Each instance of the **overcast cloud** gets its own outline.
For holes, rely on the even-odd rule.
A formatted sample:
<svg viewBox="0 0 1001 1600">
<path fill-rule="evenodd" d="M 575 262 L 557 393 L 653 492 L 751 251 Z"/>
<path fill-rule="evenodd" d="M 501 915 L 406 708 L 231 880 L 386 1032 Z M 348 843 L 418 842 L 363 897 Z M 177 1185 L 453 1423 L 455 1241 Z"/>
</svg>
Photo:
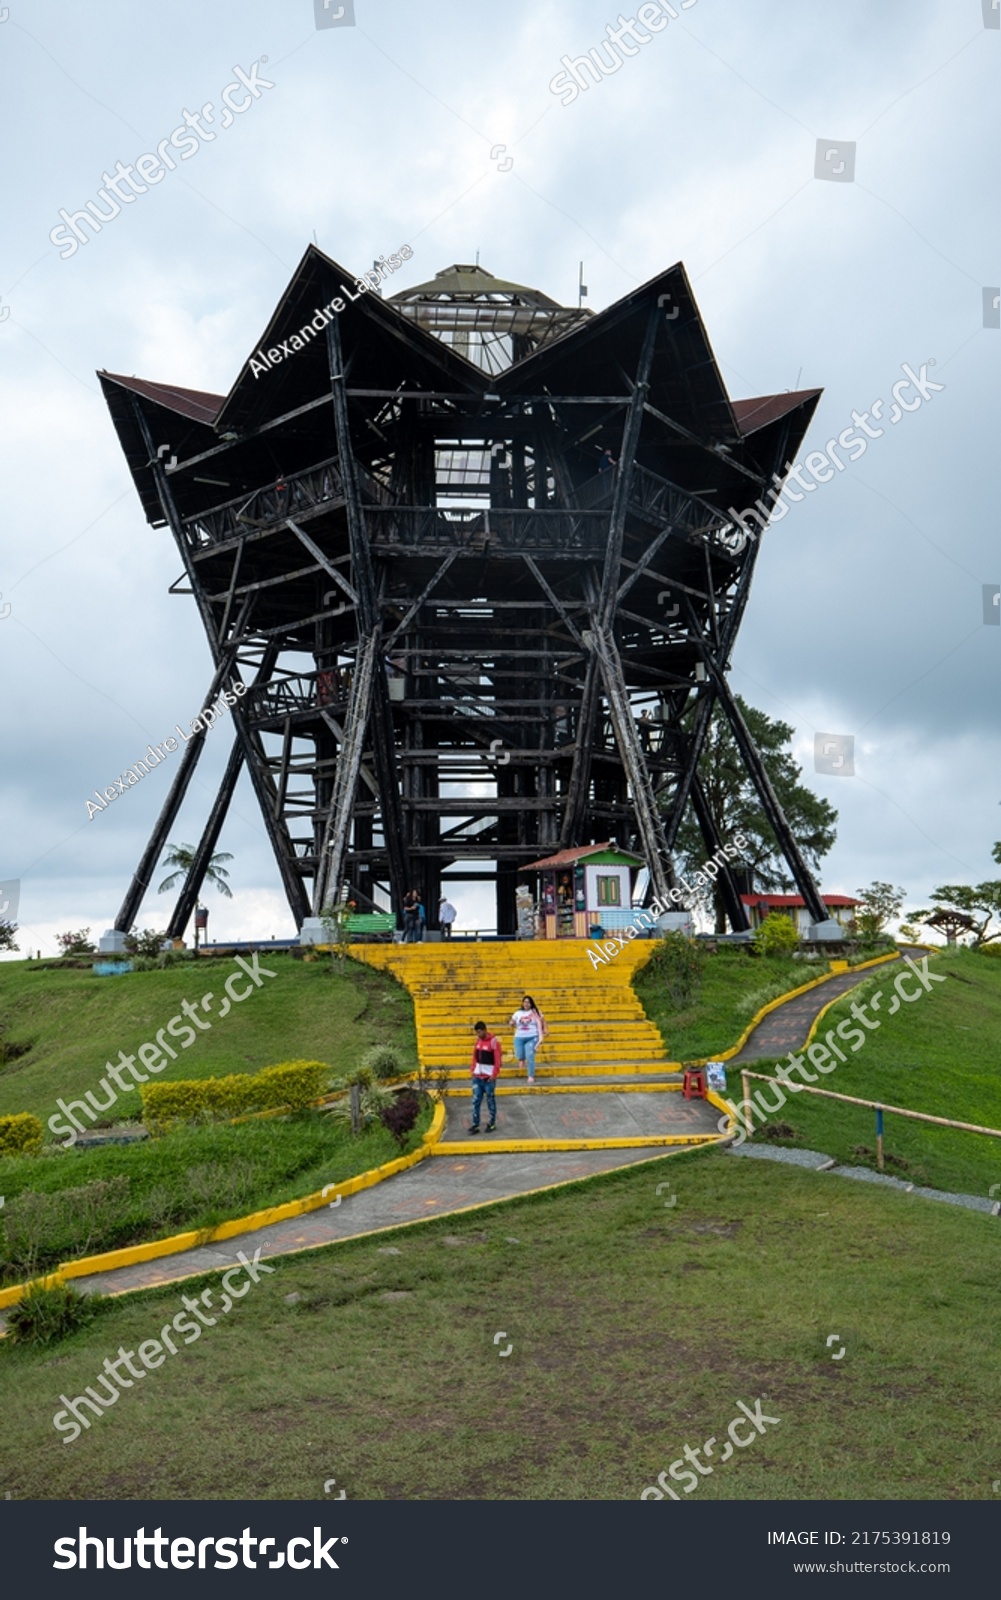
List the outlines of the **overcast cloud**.
<svg viewBox="0 0 1001 1600">
<path fill-rule="evenodd" d="M 84 800 L 200 708 L 213 670 L 192 599 L 166 594 L 181 568 L 168 531 L 147 528 L 95 376 L 96 368 L 225 393 L 250 353 L 309 239 L 358 272 L 407 241 L 415 252 L 389 293 L 477 255 L 488 269 L 574 304 L 579 260 L 596 310 L 679 259 L 685 261 L 731 395 L 819 386 L 826 390 L 804 450 L 819 449 L 894 387 L 905 363 L 944 386 L 767 532 L 735 658 L 732 685 L 751 702 L 793 724 L 806 779 L 839 809 L 838 841 L 823 870 L 824 890 L 848 892 L 878 876 L 905 885 L 915 906 L 937 882 L 987 878 L 1001 823 L 996 765 L 1001 628 L 983 625 L 982 584 L 1001 584 L 1001 553 L 989 482 L 996 469 L 1001 330 L 984 326 L 983 290 L 1001 284 L 997 174 L 1001 31 L 975 0 L 699 0 L 618 70 L 565 107 L 549 87 L 561 60 L 598 44 L 619 10 L 602 0 L 470 4 L 470 0 L 354 0 L 356 25 L 317 29 L 312 0 L 10 1 L 0 31 L 4 165 L 0 292 L 0 879 L 21 878 L 21 946 L 53 953 L 60 929 L 110 926 L 173 774 L 153 774 L 90 823 Z M 269 89 L 67 260 L 48 239 L 62 209 L 79 210 L 120 162 L 135 162 L 256 62 Z M 252 795 L 244 777 L 220 844 L 232 853 L 233 901 L 208 892 L 214 936 L 288 936 L 294 931 Z M 195 841 L 227 754 L 231 729 L 213 730 L 173 838 Z M 815 732 L 855 735 L 855 777 L 814 774 Z M 857 143 L 854 182 L 815 178 L 816 141 Z M 171 901 L 152 894 L 139 921 L 163 926 Z"/>
</svg>

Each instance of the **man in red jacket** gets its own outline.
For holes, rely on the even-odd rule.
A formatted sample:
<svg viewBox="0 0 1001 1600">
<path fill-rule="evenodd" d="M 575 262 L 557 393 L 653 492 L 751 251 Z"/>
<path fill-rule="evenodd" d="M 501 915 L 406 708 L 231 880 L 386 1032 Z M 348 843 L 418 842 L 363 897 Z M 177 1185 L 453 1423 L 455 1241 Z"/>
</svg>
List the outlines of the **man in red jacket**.
<svg viewBox="0 0 1001 1600">
<path fill-rule="evenodd" d="M 471 1069 L 473 1089 L 472 1121 L 469 1130 L 470 1135 L 480 1132 L 480 1110 L 483 1097 L 487 1098 L 488 1121 L 485 1132 L 495 1131 L 496 1123 L 495 1083 L 500 1071 L 502 1052 L 500 1040 L 489 1031 L 484 1021 L 475 1023 L 475 1040 L 472 1054 Z"/>
</svg>

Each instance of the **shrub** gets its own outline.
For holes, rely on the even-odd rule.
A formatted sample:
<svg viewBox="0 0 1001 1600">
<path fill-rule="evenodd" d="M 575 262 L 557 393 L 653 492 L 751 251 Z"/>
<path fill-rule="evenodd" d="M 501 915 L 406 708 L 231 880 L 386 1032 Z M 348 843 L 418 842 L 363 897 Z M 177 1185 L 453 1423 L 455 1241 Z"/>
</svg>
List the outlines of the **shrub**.
<svg viewBox="0 0 1001 1600">
<path fill-rule="evenodd" d="M 134 927 L 125 938 L 125 948 L 130 955 L 151 958 L 155 960 L 163 953 L 161 948 L 166 937 L 166 933 L 153 930 L 137 931 Z"/>
<path fill-rule="evenodd" d="M 420 1112 L 421 1102 L 419 1095 L 415 1091 L 408 1089 L 395 1096 L 390 1104 L 386 1105 L 379 1113 L 380 1119 L 397 1143 L 401 1151 L 405 1149 L 409 1136 L 417 1121 Z"/>
<path fill-rule="evenodd" d="M 83 1185 L 52 1192 L 24 1191 L 10 1200 L 0 1214 L 6 1241 L 4 1256 L 8 1264 L 24 1273 L 36 1271 L 39 1263 L 56 1261 L 70 1254 L 86 1254 L 94 1242 L 102 1240 L 115 1225 L 123 1221 L 129 1211 L 129 1179 L 119 1174 L 108 1179 L 97 1179 Z"/>
<path fill-rule="evenodd" d="M 0 1157 L 8 1156 L 37 1154 L 41 1151 L 44 1134 L 43 1125 L 37 1117 L 27 1113 L 0 1116 Z"/>
<path fill-rule="evenodd" d="M 393 1045 L 379 1044 L 372 1047 L 363 1055 L 361 1066 L 369 1069 L 377 1081 L 386 1081 L 402 1077 L 406 1070 L 400 1051 Z"/>
<path fill-rule="evenodd" d="M 382 1086 L 370 1083 L 366 1086 L 362 1086 L 359 1099 L 362 1129 L 366 1128 L 376 1120 L 381 1118 L 383 1111 L 389 1107 L 396 1098 L 390 1090 Z M 330 1108 L 330 1115 L 339 1121 L 350 1122 L 351 1118 L 350 1094 L 346 1094 Z"/>
<path fill-rule="evenodd" d="M 5 950 L 13 952 L 19 952 L 19 947 L 14 941 L 14 937 L 18 930 L 18 925 L 0 918 L 0 951 Z"/>
<path fill-rule="evenodd" d="M 65 957 L 94 954 L 97 948 L 89 940 L 90 927 L 76 932 L 68 932 L 58 935 L 56 942 L 60 947 L 61 955 Z"/>
<path fill-rule="evenodd" d="M 751 1019 L 767 1004 L 788 993 L 793 984 L 788 977 L 777 977 L 768 983 L 745 994 L 735 1005 L 734 1009 L 739 1017 Z M 810 981 L 806 974 L 801 974 L 802 981 Z M 794 982 L 799 986 L 799 978 Z"/>
<path fill-rule="evenodd" d="M 363 1062 L 352 1069 L 337 1081 L 336 1087 L 349 1087 L 356 1084 L 364 1089 L 372 1086 L 375 1077 L 372 1067 Z"/>
<path fill-rule="evenodd" d="M 69 1283 L 48 1287 L 33 1282 L 19 1302 L 10 1309 L 7 1316 L 8 1334 L 15 1343 L 49 1344 L 70 1334 L 91 1321 L 99 1309 L 97 1296 L 80 1294 Z"/>
<path fill-rule="evenodd" d="M 314 1061 L 291 1061 L 267 1068 L 255 1074 L 234 1074 L 223 1077 L 149 1084 L 141 1089 L 144 1122 L 151 1132 L 161 1132 L 175 1122 L 224 1120 L 265 1110 L 299 1111 L 307 1107 L 320 1096 L 329 1069 L 325 1064 Z"/>
<path fill-rule="evenodd" d="M 762 956 L 785 956 L 798 949 L 800 941 L 799 933 L 791 918 L 781 913 L 770 913 L 756 931 L 754 937 L 755 948 Z"/>
<path fill-rule="evenodd" d="M 649 964 L 650 970 L 663 981 L 669 997 L 676 1007 L 682 1008 L 693 1000 L 701 983 L 706 959 L 705 953 L 698 945 L 679 930 L 669 930 L 657 943 Z"/>
</svg>

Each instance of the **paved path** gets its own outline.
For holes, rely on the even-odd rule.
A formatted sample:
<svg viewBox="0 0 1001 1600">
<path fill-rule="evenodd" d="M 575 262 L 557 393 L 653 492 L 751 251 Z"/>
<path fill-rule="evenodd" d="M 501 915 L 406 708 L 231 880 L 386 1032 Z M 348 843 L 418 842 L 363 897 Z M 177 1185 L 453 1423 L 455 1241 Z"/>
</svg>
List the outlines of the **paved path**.
<svg viewBox="0 0 1001 1600">
<path fill-rule="evenodd" d="M 499 1095 L 497 1103 L 498 1114 L 497 1137 L 507 1139 L 532 1140 L 618 1138 L 715 1133 L 721 1112 L 704 1100 L 686 1101 L 679 1091 L 625 1092 L 554 1094 L 527 1090 L 521 1093 Z M 470 1096 L 449 1094 L 446 1098 L 447 1120 L 442 1142 L 468 1139 Z M 548 1161 L 548 1156 L 539 1155 L 535 1161 Z M 491 1136 L 480 1133 L 485 1145 Z M 481 1112 L 481 1126 L 486 1126 Z"/>
<path fill-rule="evenodd" d="M 836 1177 L 866 1182 L 915 1194 L 922 1198 L 996 1216 L 1001 1212 L 1001 1203 L 984 1197 L 923 1187 L 866 1167 L 843 1166 L 822 1153 L 803 1149 L 771 1148 L 765 1145 L 746 1145 L 728 1150 L 730 1155 L 786 1164 Z"/>
<path fill-rule="evenodd" d="M 901 960 L 898 956 L 897 961 L 884 963 L 883 967 L 839 974 L 814 989 L 787 1002 L 763 1018 L 741 1050 L 727 1065 L 736 1066 L 764 1058 L 782 1056 L 803 1047 L 811 1025 L 818 1012 L 836 998 L 880 971 L 894 968 Z"/>
<path fill-rule="evenodd" d="M 564 1183 L 667 1155 L 662 1146 L 645 1149 L 552 1153 L 545 1156 L 510 1154 L 463 1157 L 431 1157 L 389 1181 L 342 1200 L 340 1204 L 217 1244 L 195 1248 L 174 1256 L 73 1281 L 85 1292 L 118 1293 L 163 1285 L 236 1263 L 240 1250 L 252 1257 L 259 1248 L 263 1259 L 338 1242 L 529 1193 L 553 1184 Z"/>
</svg>

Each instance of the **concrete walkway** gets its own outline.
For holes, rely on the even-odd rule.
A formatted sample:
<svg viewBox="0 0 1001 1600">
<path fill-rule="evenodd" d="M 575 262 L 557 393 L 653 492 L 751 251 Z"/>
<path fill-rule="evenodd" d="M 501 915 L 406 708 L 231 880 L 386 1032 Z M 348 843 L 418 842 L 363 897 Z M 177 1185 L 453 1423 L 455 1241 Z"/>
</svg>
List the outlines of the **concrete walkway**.
<svg viewBox="0 0 1001 1600">
<path fill-rule="evenodd" d="M 981 1196 L 938 1190 L 918 1185 L 866 1167 L 842 1166 L 835 1159 L 820 1152 L 762 1145 L 746 1145 L 726 1151 L 729 1155 L 776 1162 L 836 1177 L 865 1182 L 895 1189 L 934 1201 L 997 1216 L 1001 1213 L 1001 1203 Z"/>
<path fill-rule="evenodd" d="M 867 979 L 879 973 L 892 971 L 903 958 L 899 956 L 894 962 L 885 962 L 882 966 L 837 975 L 816 988 L 785 1003 L 762 1019 L 738 1054 L 727 1063 L 728 1068 L 764 1058 L 782 1056 L 791 1051 L 798 1051 L 805 1043 L 810 1027 L 818 1012 L 837 998 Z"/>
<path fill-rule="evenodd" d="M 555 1094 L 530 1090 L 497 1096 L 497 1138 L 525 1140 L 640 1138 L 647 1136 L 716 1133 L 720 1112 L 703 1099 L 686 1101 L 680 1091 L 636 1091 L 593 1094 L 582 1088 L 580 1093 Z M 471 1094 L 446 1096 L 447 1121 L 442 1143 L 469 1139 Z M 479 1134 L 486 1147 L 494 1135 Z M 538 1156 L 537 1161 L 547 1161 L 549 1156 Z M 481 1114 L 481 1127 L 485 1127 L 485 1117 Z"/>
<path fill-rule="evenodd" d="M 328 1245 L 519 1196 L 556 1184 L 566 1183 L 669 1154 L 661 1146 L 648 1149 L 550 1153 L 545 1156 L 512 1154 L 432 1158 L 384 1183 L 347 1198 L 337 1205 L 220 1243 L 192 1249 L 177 1255 L 76 1280 L 74 1286 L 85 1292 L 119 1293 L 157 1287 L 235 1264 L 241 1251 L 251 1258 L 259 1248 L 263 1259 Z"/>
</svg>

